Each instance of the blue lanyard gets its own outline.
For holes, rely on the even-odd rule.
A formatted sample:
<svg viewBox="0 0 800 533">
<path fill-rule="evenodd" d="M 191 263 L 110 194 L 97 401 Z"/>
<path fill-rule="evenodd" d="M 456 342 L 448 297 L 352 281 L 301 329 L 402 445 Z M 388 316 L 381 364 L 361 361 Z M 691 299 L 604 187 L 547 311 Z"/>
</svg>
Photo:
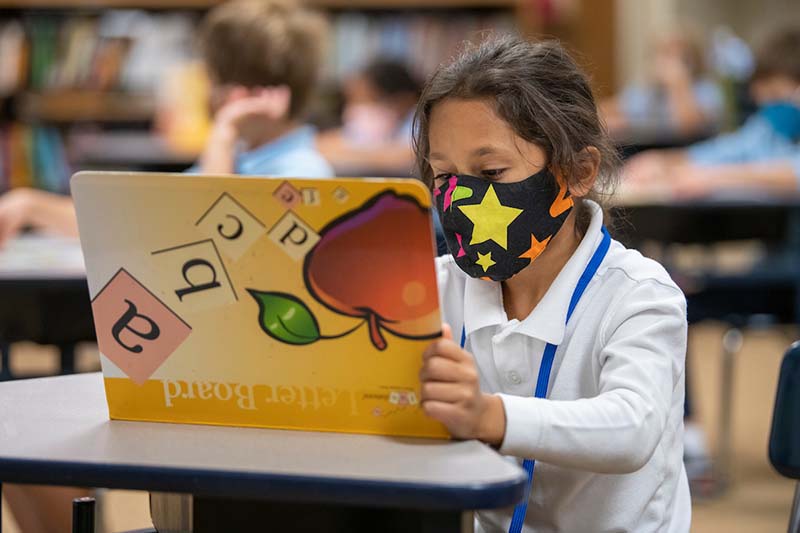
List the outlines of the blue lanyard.
<svg viewBox="0 0 800 533">
<path fill-rule="evenodd" d="M 606 255 L 609 248 L 611 239 L 607 230 L 604 226 L 602 229 L 603 239 L 591 258 L 579 280 L 571 298 L 565 322 L 568 323 L 573 312 L 589 283 L 596 273 Z M 525 459 L 522 465 L 527 474 L 528 480 L 524 499 L 515 507 L 511 523 L 509 527 L 509 533 L 520 533 L 524 522 L 533 479 L 535 460 L 531 459 Z M 548 343 L 545 348 L 540 367 L 535 392 L 535 398 L 546 398 L 552 366 L 558 345 Z M 466 341 L 466 329 L 462 326 L 461 348 L 464 348 Z"/>
</svg>

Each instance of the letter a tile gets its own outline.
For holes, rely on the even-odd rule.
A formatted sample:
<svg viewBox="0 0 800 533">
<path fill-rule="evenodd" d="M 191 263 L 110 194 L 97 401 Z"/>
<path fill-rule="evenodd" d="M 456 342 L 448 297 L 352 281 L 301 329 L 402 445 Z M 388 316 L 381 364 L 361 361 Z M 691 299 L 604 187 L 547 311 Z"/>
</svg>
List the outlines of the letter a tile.
<svg viewBox="0 0 800 533">
<path fill-rule="evenodd" d="M 191 333 L 191 327 L 124 269 L 120 269 L 104 288 L 99 292 L 92 302 L 92 306 L 99 348 L 102 354 L 110 360 L 137 384 L 143 385 L 162 363 L 175 352 Z"/>
<path fill-rule="evenodd" d="M 300 192 L 287 181 L 285 181 L 274 191 L 273 195 L 286 209 L 292 209 L 302 202 L 302 196 Z"/>
</svg>

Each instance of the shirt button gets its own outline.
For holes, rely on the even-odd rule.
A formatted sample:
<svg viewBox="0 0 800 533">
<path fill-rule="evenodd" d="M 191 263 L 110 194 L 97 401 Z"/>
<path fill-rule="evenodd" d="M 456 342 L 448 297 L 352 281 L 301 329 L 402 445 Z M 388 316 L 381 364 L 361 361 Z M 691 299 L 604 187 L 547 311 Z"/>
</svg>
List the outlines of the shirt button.
<svg viewBox="0 0 800 533">
<path fill-rule="evenodd" d="M 513 384 L 518 385 L 522 383 L 522 379 L 520 375 L 517 371 L 516 371 L 511 370 L 513 371 L 511 371 L 507 373 L 507 380 Z"/>
</svg>

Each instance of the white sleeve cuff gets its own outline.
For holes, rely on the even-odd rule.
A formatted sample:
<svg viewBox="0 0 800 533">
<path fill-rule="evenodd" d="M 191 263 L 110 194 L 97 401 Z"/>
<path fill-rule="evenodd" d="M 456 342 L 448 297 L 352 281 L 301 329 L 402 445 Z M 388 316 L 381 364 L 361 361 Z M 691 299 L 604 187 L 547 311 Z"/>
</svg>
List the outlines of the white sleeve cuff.
<svg viewBox="0 0 800 533">
<path fill-rule="evenodd" d="M 543 399 L 502 394 L 498 394 L 503 403 L 506 419 L 505 435 L 499 450 L 500 454 L 526 458 L 532 458 L 539 446 L 543 432 L 544 418 L 542 403 L 547 402 Z"/>
</svg>

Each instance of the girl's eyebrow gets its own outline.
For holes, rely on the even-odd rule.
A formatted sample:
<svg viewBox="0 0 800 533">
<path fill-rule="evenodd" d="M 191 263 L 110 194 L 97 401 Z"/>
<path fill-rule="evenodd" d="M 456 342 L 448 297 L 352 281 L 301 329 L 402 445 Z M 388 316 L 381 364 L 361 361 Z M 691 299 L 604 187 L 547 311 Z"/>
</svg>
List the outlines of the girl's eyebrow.
<svg viewBox="0 0 800 533">
<path fill-rule="evenodd" d="M 503 152 L 503 150 L 492 146 L 486 146 L 480 147 L 473 150 L 470 155 L 474 157 L 481 157 L 481 156 L 498 154 Z M 437 152 L 433 152 L 428 155 L 430 160 L 436 159 L 437 160 L 447 160 L 446 156 Z"/>
<path fill-rule="evenodd" d="M 475 157 L 480 157 L 486 155 L 491 155 L 496 154 L 502 152 L 502 150 L 498 150 L 496 147 L 490 146 L 483 146 L 476 149 L 472 151 L 471 155 Z"/>
</svg>

